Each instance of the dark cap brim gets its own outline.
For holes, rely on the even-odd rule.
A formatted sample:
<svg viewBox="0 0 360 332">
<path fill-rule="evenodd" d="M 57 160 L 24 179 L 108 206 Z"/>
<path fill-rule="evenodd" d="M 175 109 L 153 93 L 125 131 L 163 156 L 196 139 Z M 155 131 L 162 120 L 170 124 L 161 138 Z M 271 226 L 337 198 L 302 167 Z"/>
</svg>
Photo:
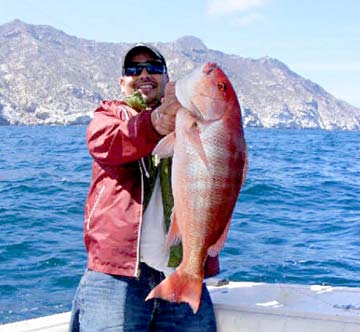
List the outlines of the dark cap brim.
<svg viewBox="0 0 360 332">
<path fill-rule="evenodd" d="M 164 58 L 163 56 L 157 49 L 150 45 L 142 43 L 138 44 L 135 45 L 135 46 L 128 50 L 123 59 L 122 66 L 122 68 L 126 67 L 131 61 L 130 61 L 134 56 L 143 52 L 146 52 L 150 54 L 154 57 L 154 60 L 157 60 L 161 62 L 166 68 L 166 63 Z"/>
</svg>

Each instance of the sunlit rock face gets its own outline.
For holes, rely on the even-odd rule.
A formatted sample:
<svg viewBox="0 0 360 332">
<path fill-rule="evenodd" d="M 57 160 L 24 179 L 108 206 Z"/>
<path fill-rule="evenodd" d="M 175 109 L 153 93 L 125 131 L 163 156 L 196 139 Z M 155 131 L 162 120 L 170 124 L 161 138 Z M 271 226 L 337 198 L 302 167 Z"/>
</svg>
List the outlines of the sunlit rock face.
<svg viewBox="0 0 360 332">
<path fill-rule="evenodd" d="M 126 43 L 102 43 L 70 36 L 49 26 L 35 26 L 16 20 L 0 27 L 0 125 L 44 125 L 57 124 L 64 125 L 88 123 L 94 110 L 102 99 L 115 99 L 121 97 L 118 82 L 122 56 L 131 45 Z M 254 59 L 231 55 L 207 48 L 200 39 L 190 36 L 186 36 L 172 42 L 154 44 L 164 55 L 167 60 L 169 74 L 172 80 L 178 79 L 198 65 L 209 61 L 216 62 L 221 66 L 233 83 L 241 104 L 244 124 L 249 127 L 286 128 L 308 128 L 354 130 L 360 129 L 360 109 L 334 97 L 318 85 L 298 75 L 278 60 L 266 57 Z"/>
</svg>

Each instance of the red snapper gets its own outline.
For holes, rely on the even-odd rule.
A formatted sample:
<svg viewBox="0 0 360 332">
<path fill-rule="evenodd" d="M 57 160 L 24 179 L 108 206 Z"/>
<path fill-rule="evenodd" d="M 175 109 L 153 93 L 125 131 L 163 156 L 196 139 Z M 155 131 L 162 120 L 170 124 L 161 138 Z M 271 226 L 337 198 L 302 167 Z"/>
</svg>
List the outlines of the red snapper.
<svg viewBox="0 0 360 332">
<path fill-rule="evenodd" d="M 176 95 L 183 108 L 179 109 L 176 116 L 176 128 L 174 132 L 163 138 L 152 152 L 161 158 L 173 155 L 172 174 L 172 186 L 174 198 L 174 208 L 168 238 L 168 244 L 181 240 L 183 245 L 183 259 L 176 271 L 164 280 L 150 292 L 146 299 L 159 298 L 174 302 L 188 302 L 196 314 L 199 307 L 204 276 L 204 264 L 208 255 L 216 256 L 222 248 L 226 239 L 234 207 L 247 172 L 247 152 L 242 123 L 240 106 L 235 92 L 227 76 L 216 63 L 206 63 L 176 83 Z"/>
</svg>

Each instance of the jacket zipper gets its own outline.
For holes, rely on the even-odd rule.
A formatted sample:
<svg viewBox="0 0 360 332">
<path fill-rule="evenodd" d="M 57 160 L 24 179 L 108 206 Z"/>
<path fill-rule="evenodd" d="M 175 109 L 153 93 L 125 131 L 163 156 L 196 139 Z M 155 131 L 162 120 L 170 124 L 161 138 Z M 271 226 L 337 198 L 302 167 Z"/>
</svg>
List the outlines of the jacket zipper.
<svg viewBox="0 0 360 332">
<path fill-rule="evenodd" d="M 143 176 L 145 171 L 145 176 L 150 177 L 150 176 L 145 166 L 143 158 L 142 157 L 140 162 L 139 160 L 139 167 L 141 176 L 141 209 L 138 234 L 137 248 L 135 277 L 139 278 L 141 273 L 140 268 L 140 250 L 141 232 L 143 217 L 143 211 L 144 191 L 144 181 Z M 144 167 L 144 171 L 142 167 L 142 165 Z"/>
</svg>

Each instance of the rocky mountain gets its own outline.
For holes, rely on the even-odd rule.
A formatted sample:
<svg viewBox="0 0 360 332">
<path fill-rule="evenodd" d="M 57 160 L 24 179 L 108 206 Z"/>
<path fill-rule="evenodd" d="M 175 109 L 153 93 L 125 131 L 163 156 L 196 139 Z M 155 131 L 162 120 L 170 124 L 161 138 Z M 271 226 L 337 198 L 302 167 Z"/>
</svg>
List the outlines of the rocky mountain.
<svg viewBox="0 0 360 332">
<path fill-rule="evenodd" d="M 49 26 L 35 26 L 16 20 L 0 27 L 0 125 L 11 125 L 87 124 L 100 100 L 121 98 L 118 84 L 121 60 L 124 53 L 131 45 L 126 43 L 101 43 L 70 36 Z M 198 38 L 186 36 L 169 43 L 155 43 L 167 60 L 169 73 L 172 80 L 178 79 L 201 63 L 209 61 L 217 62 L 229 76 L 237 92 L 242 108 L 245 126 L 287 128 L 308 128 L 360 130 L 360 109 L 336 98 L 314 83 L 296 74 L 278 60 L 266 57 L 258 59 L 245 58 L 209 49 Z"/>
</svg>

